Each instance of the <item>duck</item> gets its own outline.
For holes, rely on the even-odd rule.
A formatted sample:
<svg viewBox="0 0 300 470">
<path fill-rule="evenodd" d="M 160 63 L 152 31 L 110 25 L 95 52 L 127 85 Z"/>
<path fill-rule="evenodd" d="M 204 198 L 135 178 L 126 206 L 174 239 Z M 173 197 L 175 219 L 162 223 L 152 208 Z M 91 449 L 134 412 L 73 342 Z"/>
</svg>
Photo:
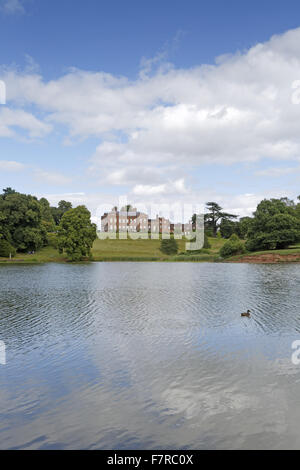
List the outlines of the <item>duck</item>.
<svg viewBox="0 0 300 470">
<path fill-rule="evenodd" d="M 241 313 L 241 316 L 244 317 L 250 317 L 250 311 L 248 308 L 247 312 L 245 312 Z"/>
</svg>

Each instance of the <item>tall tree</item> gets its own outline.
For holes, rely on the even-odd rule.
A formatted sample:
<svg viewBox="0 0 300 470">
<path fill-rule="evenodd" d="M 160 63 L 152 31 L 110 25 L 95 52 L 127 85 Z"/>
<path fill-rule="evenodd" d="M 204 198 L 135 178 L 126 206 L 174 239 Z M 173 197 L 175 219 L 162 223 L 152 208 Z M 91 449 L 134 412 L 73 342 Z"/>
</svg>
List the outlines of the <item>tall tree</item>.
<svg viewBox="0 0 300 470">
<path fill-rule="evenodd" d="M 42 211 L 42 223 L 44 226 L 47 232 L 51 232 L 55 231 L 55 224 L 50 205 L 47 199 L 42 197 L 39 201 Z"/>
<path fill-rule="evenodd" d="M 216 237 L 218 229 L 222 220 L 226 219 L 227 220 L 235 219 L 239 216 L 236 215 L 224 212 L 223 211 L 222 207 L 220 206 L 215 202 L 207 202 L 206 207 L 208 211 L 204 216 L 204 220 L 206 227 L 207 228 L 212 230 L 212 233 L 214 237 Z"/>
<path fill-rule="evenodd" d="M 64 250 L 71 261 L 80 261 L 83 257 L 90 256 L 92 246 L 94 241 L 97 237 L 96 224 L 91 223 L 91 214 L 85 206 L 78 206 L 77 208 L 71 209 L 64 213 L 58 228 L 58 234 L 57 241 L 59 250 L 62 254 Z"/>
<path fill-rule="evenodd" d="M 72 209 L 72 203 L 64 200 L 62 200 L 58 203 L 58 207 L 51 207 L 51 210 L 54 221 L 56 225 L 59 225 L 62 218 L 64 214 L 65 213 L 71 209 Z"/>
</svg>

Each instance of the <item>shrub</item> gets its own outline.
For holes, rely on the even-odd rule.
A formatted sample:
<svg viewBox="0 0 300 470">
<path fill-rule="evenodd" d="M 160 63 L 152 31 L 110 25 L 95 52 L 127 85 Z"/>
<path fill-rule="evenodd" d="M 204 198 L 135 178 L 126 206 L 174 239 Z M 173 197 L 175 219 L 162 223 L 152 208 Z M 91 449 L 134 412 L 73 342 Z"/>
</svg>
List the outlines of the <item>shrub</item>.
<svg viewBox="0 0 300 470">
<path fill-rule="evenodd" d="M 12 258 L 14 255 L 15 257 L 16 252 L 15 248 L 8 242 L 6 240 L 2 239 L 0 239 L 0 257 L 9 257 L 11 253 Z"/>
<path fill-rule="evenodd" d="M 178 250 L 178 245 L 175 239 L 173 238 L 169 239 L 163 239 L 161 242 L 160 249 L 164 254 L 171 255 L 177 254 Z"/>
<path fill-rule="evenodd" d="M 236 234 L 233 234 L 228 241 L 225 242 L 223 246 L 220 250 L 220 256 L 224 258 L 236 255 L 245 253 L 245 248 L 244 244 L 239 238 Z"/>
</svg>

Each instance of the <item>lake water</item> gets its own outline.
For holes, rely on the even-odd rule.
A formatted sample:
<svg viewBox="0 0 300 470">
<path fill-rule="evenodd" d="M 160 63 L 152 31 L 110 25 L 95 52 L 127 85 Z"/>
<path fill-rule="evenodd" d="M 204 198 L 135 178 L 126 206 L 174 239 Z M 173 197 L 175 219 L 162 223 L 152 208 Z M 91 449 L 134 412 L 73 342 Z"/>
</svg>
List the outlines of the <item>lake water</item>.
<svg viewBox="0 0 300 470">
<path fill-rule="evenodd" d="M 0 339 L 6 343 L 6 365 L 0 365 L 0 449 L 193 449 L 300 448 L 300 365 L 293 365 L 291 343 L 300 338 L 300 264 L 271 265 L 171 263 L 93 263 L 89 264 L 50 264 L 31 266 L 0 266 Z M 240 312 L 252 309 L 252 318 L 241 318 Z"/>
</svg>

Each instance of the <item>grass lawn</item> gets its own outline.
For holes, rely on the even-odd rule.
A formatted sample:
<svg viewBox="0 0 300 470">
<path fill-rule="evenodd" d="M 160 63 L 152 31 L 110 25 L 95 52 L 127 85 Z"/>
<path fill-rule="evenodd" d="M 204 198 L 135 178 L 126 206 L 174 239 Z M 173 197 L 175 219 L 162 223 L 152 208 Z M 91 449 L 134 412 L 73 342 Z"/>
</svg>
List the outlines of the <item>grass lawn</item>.
<svg viewBox="0 0 300 470">
<path fill-rule="evenodd" d="M 193 254 L 193 252 L 185 252 L 185 240 L 177 240 L 180 255 L 174 256 L 169 256 L 162 253 L 159 248 L 161 240 L 150 239 L 143 239 L 133 240 L 129 238 L 124 240 L 115 240 L 107 239 L 103 240 L 97 239 L 94 243 L 92 250 L 93 261 L 213 261 L 218 254 L 220 248 L 225 240 L 210 238 L 211 250 L 206 250 L 202 253 Z M 62 262 L 67 261 L 65 255 L 60 255 L 55 248 L 49 246 L 40 250 L 33 255 L 18 253 L 11 261 L 4 258 L 0 258 L 0 263 L 30 263 L 53 262 Z"/>
<path fill-rule="evenodd" d="M 160 260 L 168 259 L 168 256 L 163 254 L 159 249 L 161 241 L 160 240 L 144 239 L 133 240 L 129 238 L 122 241 L 118 239 L 114 240 L 107 239 L 103 240 L 97 239 L 94 243 L 92 251 L 93 259 L 99 261 L 122 260 L 127 259 L 135 261 L 136 260 Z M 184 243 L 182 240 L 178 240 L 179 250 L 184 251 Z"/>
<path fill-rule="evenodd" d="M 144 239 L 134 240 L 129 238 L 125 240 L 109 240 L 111 239 L 101 240 L 97 239 L 94 244 L 92 252 L 94 261 L 114 261 L 118 260 L 137 261 L 213 261 L 218 255 L 219 250 L 226 240 L 210 238 L 209 241 L 211 245 L 211 248 L 200 253 L 194 254 L 193 251 L 187 252 L 185 251 L 186 240 L 177 240 L 179 250 L 179 254 L 175 256 L 163 254 L 160 250 L 160 246 L 161 240 Z"/>
<path fill-rule="evenodd" d="M 246 252 L 245 254 L 241 255 L 234 256 L 230 258 L 227 258 L 227 261 L 231 261 L 230 260 L 234 261 L 238 259 L 243 261 L 243 258 L 256 257 L 258 257 L 264 255 L 279 255 L 284 256 L 300 254 L 300 245 L 293 245 L 286 249 L 272 250 L 261 251 L 251 252 Z"/>
<path fill-rule="evenodd" d="M 129 238 L 124 240 L 112 240 L 108 239 L 104 240 L 97 239 L 94 243 L 92 250 L 92 256 L 94 261 L 153 261 L 188 262 L 213 262 L 219 260 L 219 251 L 226 240 L 219 238 L 209 238 L 210 249 L 204 249 L 196 253 L 192 251 L 188 252 L 185 251 L 185 240 L 177 240 L 179 248 L 179 252 L 176 256 L 172 255 L 169 256 L 164 254 L 160 251 L 160 240 L 144 239 L 133 240 Z M 60 255 L 55 248 L 48 246 L 31 255 L 27 254 L 19 253 L 11 260 L 4 258 L 0 258 L 0 264 L 36 263 L 51 262 L 67 262 L 66 255 Z M 230 258 L 226 259 L 227 262 L 234 261 L 238 259 L 242 261 L 243 257 L 259 256 L 266 254 L 272 254 L 287 255 L 300 253 L 300 244 L 283 250 L 274 250 L 248 253 Z"/>
<path fill-rule="evenodd" d="M 300 253 L 300 245 L 293 245 L 295 246 L 290 246 L 288 249 L 274 250 L 260 251 L 248 253 L 248 256 L 251 256 L 274 253 L 282 255 L 284 255 L 296 253 Z"/>
<path fill-rule="evenodd" d="M 4 258 L 0 258 L 0 263 L 23 263 L 21 262 L 27 263 L 31 263 L 54 262 L 62 262 L 66 260 L 65 256 L 59 254 L 58 250 L 50 246 L 48 246 L 43 248 L 34 254 L 30 255 L 26 253 L 17 253 L 15 257 L 11 260 Z"/>
</svg>

